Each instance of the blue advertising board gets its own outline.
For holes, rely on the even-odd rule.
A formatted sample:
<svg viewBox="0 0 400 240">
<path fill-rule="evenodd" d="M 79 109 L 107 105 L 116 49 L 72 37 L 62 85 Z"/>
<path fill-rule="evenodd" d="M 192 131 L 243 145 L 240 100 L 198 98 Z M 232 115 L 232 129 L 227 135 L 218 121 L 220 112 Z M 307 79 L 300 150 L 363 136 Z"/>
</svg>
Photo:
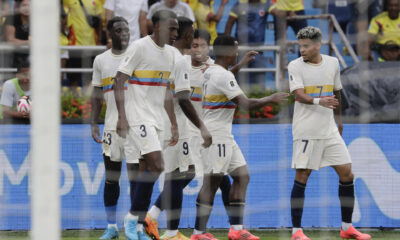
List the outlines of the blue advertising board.
<svg viewBox="0 0 400 240">
<path fill-rule="evenodd" d="M 364 227 L 400 227 L 400 208 L 398 204 L 400 200 L 400 124 L 346 124 L 344 128 L 344 138 L 352 158 L 356 190 L 356 202 L 353 217 L 354 225 Z M 245 213 L 245 225 L 249 228 L 269 228 L 290 227 L 290 193 L 294 178 L 294 170 L 290 168 L 292 148 L 291 133 L 291 124 L 241 124 L 233 126 L 233 133 L 248 163 L 250 174 L 250 182 L 247 193 L 247 203 Z M 61 125 L 61 143 L 62 151 L 60 167 L 61 173 L 61 181 L 60 192 L 62 204 L 62 229 L 81 229 L 104 228 L 106 224 L 103 204 L 104 168 L 100 145 L 91 140 L 90 125 Z M 30 167 L 29 125 L 0 125 L 0 230 L 15 230 L 30 229 L 30 195 L 31 189 L 29 185 Z M 307 185 L 303 223 L 304 227 L 339 227 L 341 223 L 340 208 L 338 197 L 338 178 L 333 169 L 325 168 L 313 172 Z M 201 183 L 201 178 L 196 178 L 184 191 L 183 209 L 180 228 L 193 227 L 196 213 L 195 202 Z M 122 226 L 122 220 L 130 207 L 129 186 L 124 167 L 120 183 L 121 191 L 118 207 L 118 225 Z M 215 199 L 213 212 L 208 227 L 225 228 L 229 227 L 228 221 L 219 192 Z M 152 199 L 153 203 L 162 189 L 163 175 L 155 185 Z M 160 219 L 160 227 L 166 227 L 163 214 Z"/>
</svg>

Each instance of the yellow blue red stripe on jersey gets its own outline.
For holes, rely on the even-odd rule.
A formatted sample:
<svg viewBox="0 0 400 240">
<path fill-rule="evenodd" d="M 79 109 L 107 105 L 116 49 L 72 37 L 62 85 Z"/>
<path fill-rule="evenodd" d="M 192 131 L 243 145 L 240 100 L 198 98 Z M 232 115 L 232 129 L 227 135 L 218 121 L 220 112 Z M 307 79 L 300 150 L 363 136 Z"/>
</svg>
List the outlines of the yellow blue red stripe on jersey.
<svg viewBox="0 0 400 240">
<path fill-rule="evenodd" d="M 316 85 L 314 86 L 305 86 L 304 89 L 305 94 L 306 94 L 314 98 L 320 98 L 332 96 L 334 95 L 333 93 L 334 85 Z"/>
<path fill-rule="evenodd" d="M 113 77 L 110 77 L 102 79 L 103 92 L 105 93 L 106 92 L 113 91 L 114 78 Z M 128 86 L 127 83 L 124 83 L 124 88 L 126 91 Z"/>
<path fill-rule="evenodd" d="M 232 109 L 236 108 L 236 104 L 228 99 L 225 95 L 206 95 L 203 100 L 203 108 L 206 109 L 216 109 L 225 108 Z"/>
<path fill-rule="evenodd" d="M 202 88 L 200 87 L 195 86 L 191 86 L 191 92 L 190 99 L 193 101 L 202 101 Z"/>
<path fill-rule="evenodd" d="M 144 70 L 135 70 L 133 73 L 132 77 L 129 79 L 129 83 L 132 84 L 142 85 L 153 86 L 167 86 L 169 77 L 170 76 L 170 72 L 166 71 Z"/>
</svg>

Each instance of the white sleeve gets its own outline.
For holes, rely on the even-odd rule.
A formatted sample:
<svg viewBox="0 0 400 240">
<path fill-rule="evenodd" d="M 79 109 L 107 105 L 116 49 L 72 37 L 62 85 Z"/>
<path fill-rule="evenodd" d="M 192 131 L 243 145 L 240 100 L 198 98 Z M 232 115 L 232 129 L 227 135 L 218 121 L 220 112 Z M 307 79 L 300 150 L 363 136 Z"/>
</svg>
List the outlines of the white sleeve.
<svg viewBox="0 0 400 240">
<path fill-rule="evenodd" d="M 188 18 L 194 22 L 195 22 L 195 18 L 194 14 L 192 10 L 188 4 L 186 4 L 187 17 L 186 15 L 187 19 Z"/>
<path fill-rule="evenodd" d="M 288 70 L 289 80 L 290 92 L 292 92 L 298 89 L 304 88 L 304 85 L 301 73 L 298 70 L 293 64 L 294 63 L 289 63 Z"/>
<path fill-rule="evenodd" d="M 10 79 L 3 84 L 3 87 L 1 97 L 0 104 L 5 106 L 12 107 L 14 99 L 13 94 L 15 88 L 14 84 Z"/>
<path fill-rule="evenodd" d="M 149 10 L 147 14 L 147 17 L 145 17 L 149 20 L 151 20 L 153 15 L 154 14 L 156 5 L 158 5 L 158 3 L 156 3 L 152 5 Z"/>
<path fill-rule="evenodd" d="M 184 57 L 181 57 L 176 63 L 174 67 L 173 79 L 175 87 L 175 93 L 188 90 L 189 92 L 191 88 L 190 84 L 189 75 L 191 68 L 191 67 L 187 61 Z"/>
<path fill-rule="evenodd" d="M 115 0 L 106 0 L 104 4 L 104 8 L 112 11 L 115 11 Z"/>
<path fill-rule="evenodd" d="M 102 87 L 101 70 L 100 71 L 101 67 L 99 65 L 99 58 L 97 55 L 96 57 L 93 64 L 92 84 L 92 86 L 98 87 Z"/>
<path fill-rule="evenodd" d="M 148 11 L 148 1 L 147 0 L 143 0 L 142 2 L 142 6 L 141 6 L 140 10 L 147 13 Z"/>
<path fill-rule="evenodd" d="M 342 86 L 340 76 L 340 68 L 338 60 L 336 58 L 336 68 L 334 80 L 334 91 L 338 91 L 342 89 Z"/>
<path fill-rule="evenodd" d="M 234 76 L 231 72 L 227 72 L 219 75 L 217 80 L 217 84 L 216 85 L 219 90 L 223 92 L 226 97 L 230 100 L 242 94 L 243 94 L 243 92 L 239 86 Z"/>
<path fill-rule="evenodd" d="M 118 67 L 118 71 L 128 75 L 130 76 L 134 73 L 133 72 L 137 67 L 141 59 L 141 48 L 138 43 L 133 42 L 135 43 L 131 44 L 127 50 L 127 54 L 121 62 L 120 66 Z"/>
</svg>

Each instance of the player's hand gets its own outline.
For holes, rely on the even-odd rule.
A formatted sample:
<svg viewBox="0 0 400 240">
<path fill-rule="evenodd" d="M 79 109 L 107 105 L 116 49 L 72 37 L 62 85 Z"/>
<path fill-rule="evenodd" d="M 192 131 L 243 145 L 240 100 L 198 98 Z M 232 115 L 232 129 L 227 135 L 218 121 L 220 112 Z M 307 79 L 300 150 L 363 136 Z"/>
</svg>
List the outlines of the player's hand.
<svg viewBox="0 0 400 240">
<path fill-rule="evenodd" d="M 259 54 L 257 51 L 249 51 L 249 53 L 248 51 L 242 59 L 241 59 L 239 64 L 242 66 L 244 66 L 248 64 L 248 63 L 253 61 L 255 60 L 255 56 Z"/>
<path fill-rule="evenodd" d="M 20 113 L 20 118 L 22 118 L 26 119 L 30 118 L 30 113 L 28 112 L 20 112 L 19 115 Z"/>
<path fill-rule="evenodd" d="M 225 5 L 224 6 L 230 1 L 228 0 L 222 0 L 221 3 L 221 5 Z"/>
<path fill-rule="evenodd" d="M 168 145 L 171 146 L 173 146 L 177 144 L 179 139 L 179 135 L 178 126 L 171 126 L 171 135 L 172 135 L 170 140 L 169 141 Z"/>
<path fill-rule="evenodd" d="M 128 122 L 126 118 L 118 118 L 116 130 L 118 135 L 123 138 L 126 138 L 126 136 L 129 130 L 129 126 Z"/>
<path fill-rule="evenodd" d="M 335 109 L 337 105 L 338 106 L 339 105 L 339 101 L 334 97 L 336 96 L 330 96 L 328 97 L 320 98 L 319 105 L 320 105 L 327 108 L 331 109 Z"/>
<path fill-rule="evenodd" d="M 201 135 L 204 141 L 202 145 L 204 148 L 208 148 L 212 143 L 212 137 L 207 128 L 203 125 L 200 129 Z"/>
<path fill-rule="evenodd" d="M 278 92 L 273 94 L 268 97 L 269 98 L 269 102 L 277 104 L 281 103 L 283 101 L 288 101 L 289 94 L 287 93 L 282 92 Z"/>
<path fill-rule="evenodd" d="M 341 136 L 342 136 L 343 128 L 343 124 L 338 124 L 338 130 Z"/>
<path fill-rule="evenodd" d="M 91 128 L 92 138 L 93 138 L 95 142 L 100 143 L 102 143 L 100 132 L 99 128 L 97 124 L 91 124 Z"/>
</svg>

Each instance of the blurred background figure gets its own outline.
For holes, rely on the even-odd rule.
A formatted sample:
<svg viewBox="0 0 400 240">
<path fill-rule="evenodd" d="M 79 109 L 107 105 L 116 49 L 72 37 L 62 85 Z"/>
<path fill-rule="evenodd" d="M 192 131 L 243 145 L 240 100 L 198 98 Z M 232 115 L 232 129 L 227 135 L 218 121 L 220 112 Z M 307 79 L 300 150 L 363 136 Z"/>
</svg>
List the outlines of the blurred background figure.
<svg viewBox="0 0 400 240">
<path fill-rule="evenodd" d="M 210 0 L 200 0 L 195 4 L 194 3 L 192 8 L 196 19 L 195 24 L 196 22 L 196 28 L 201 29 L 206 31 L 210 33 L 211 39 L 210 44 L 212 45 L 215 39 L 218 35 L 216 26 L 219 21 L 221 20 L 225 7 L 229 0 L 222 0 L 219 8 L 217 12 L 218 13 L 214 13 L 213 4 L 214 1 Z"/>
<path fill-rule="evenodd" d="M 69 31 L 69 45 L 86 46 L 101 45 L 103 24 L 102 19 L 103 7 L 104 3 L 100 0 L 63 0 L 63 6 L 68 16 L 67 19 L 67 24 Z M 79 54 L 71 56 L 67 64 L 69 68 L 92 68 L 92 56 L 84 51 Z M 68 81 L 68 85 L 76 87 L 79 86 L 88 86 L 91 79 L 91 74 L 69 73 L 67 75 Z"/>
<path fill-rule="evenodd" d="M 147 0 L 106 0 L 104 7 L 106 15 L 106 21 L 108 22 L 112 17 L 116 16 L 120 16 L 124 18 L 128 21 L 129 25 L 130 35 L 130 43 L 138 39 L 147 35 L 146 17 L 148 10 L 148 4 Z M 111 47 L 111 38 L 107 33 L 107 43 L 108 47 Z"/>
<path fill-rule="evenodd" d="M 168 10 L 172 11 L 179 17 L 186 17 L 190 19 L 191 21 L 195 22 L 195 19 L 194 14 L 192 10 L 188 4 L 179 0 L 162 0 L 159 2 L 157 2 L 152 5 L 149 10 L 147 16 L 147 25 L 149 33 L 153 32 L 153 27 L 151 19 L 154 13 L 160 10 Z"/>
<path fill-rule="evenodd" d="M 24 96 L 30 96 L 30 69 L 29 62 L 25 60 L 21 59 L 21 61 L 17 63 L 17 72 L 15 78 L 6 81 L 3 86 L 0 103 L 2 110 L 2 114 L 4 118 L 15 119 L 26 119 L 30 116 L 29 112 L 18 112 L 16 108 L 19 99 Z"/>
<path fill-rule="evenodd" d="M 307 20 L 286 20 L 286 17 L 289 17 L 299 15 L 305 15 L 304 6 L 303 0 L 276 0 L 276 4 L 272 5 L 269 11 L 274 17 L 274 30 L 275 42 L 278 46 L 280 42 L 286 40 L 286 30 L 289 25 L 292 28 L 295 34 L 301 29 L 307 26 Z"/>
<path fill-rule="evenodd" d="M 237 23 L 236 31 L 234 34 L 240 45 L 246 45 L 255 46 L 264 45 L 267 20 L 269 5 L 266 0 L 246 0 L 242 1 L 239 1 L 231 10 L 228 21 L 225 28 L 225 35 L 231 35 L 234 23 Z M 265 72 L 255 73 L 245 74 L 246 83 L 250 86 L 258 85 L 263 90 L 265 87 L 266 76 Z M 254 57 L 254 61 L 250 61 L 248 67 L 253 68 L 265 68 L 267 65 L 267 59 L 261 51 Z M 240 83 L 244 80 L 240 77 Z"/>
<path fill-rule="evenodd" d="M 29 45 L 29 34 L 30 0 L 20 0 L 15 2 L 15 11 L 14 15 L 9 15 L 6 19 L 4 25 L 4 38 L 5 42 L 6 42 L 18 45 Z M 11 66 L 16 67 L 19 61 L 26 61 L 30 55 L 27 53 L 16 52 L 12 55 Z"/>
<path fill-rule="evenodd" d="M 386 54 L 389 47 L 392 50 L 396 48 L 395 45 L 400 46 L 400 15 L 399 17 L 400 9 L 400 0 L 386 0 L 384 6 L 384 11 L 380 14 L 372 18 L 368 31 L 369 35 L 368 40 L 368 45 L 365 49 L 369 53 L 362 56 L 368 56 L 369 61 L 375 58 L 374 57 L 371 51 L 371 48 L 379 51 L 380 47 Z M 383 56 L 379 56 L 374 59 L 376 59 Z"/>
</svg>

